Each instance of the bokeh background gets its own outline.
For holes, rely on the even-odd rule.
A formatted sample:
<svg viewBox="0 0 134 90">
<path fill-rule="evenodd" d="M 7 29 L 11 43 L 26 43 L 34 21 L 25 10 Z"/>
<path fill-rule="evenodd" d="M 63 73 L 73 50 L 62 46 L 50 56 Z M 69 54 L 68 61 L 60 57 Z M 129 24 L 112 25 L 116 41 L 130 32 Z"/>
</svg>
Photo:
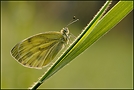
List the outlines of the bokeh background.
<svg viewBox="0 0 134 90">
<path fill-rule="evenodd" d="M 52 31 L 59 31 L 68 24 L 74 15 L 81 20 L 69 26 L 70 32 L 77 37 L 88 23 L 94 16 L 105 2 L 103 1 L 37 1 L 2 1 L 1 4 L 1 45 L 2 43 L 1 50 L 1 88 L 4 89 L 29 88 L 34 82 L 36 82 L 41 75 L 45 72 L 47 68 L 44 68 L 40 70 L 32 69 L 24 67 L 18 63 L 11 57 L 10 52 L 14 45 L 24 39 L 32 35 L 43 32 Z M 133 88 L 133 78 L 133 50 L 132 52 L 133 46 L 133 12 L 132 12 L 127 16 L 116 26 L 109 32 L 105 35 L 89 48 L 81 54 L 71 62 L 63 68 L 42 84 L 39 88 Z M 118 2 L 114 2 L 110 5 L 109 9 L 117 3 Z"/>
</svg>

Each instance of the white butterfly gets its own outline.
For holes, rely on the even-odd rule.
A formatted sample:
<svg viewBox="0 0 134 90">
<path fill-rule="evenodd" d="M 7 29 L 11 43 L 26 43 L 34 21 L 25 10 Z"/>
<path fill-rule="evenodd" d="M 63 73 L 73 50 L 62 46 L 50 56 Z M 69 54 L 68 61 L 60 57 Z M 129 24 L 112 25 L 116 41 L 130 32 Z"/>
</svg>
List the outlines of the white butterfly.
<svg viewBox="0 0 134 90">
<path fill-rule="evenodd" d="M 28 38 L 27 38 L 19 43 L 15 45 L 11 51 L 11 55 L 21 64 L 24 66 L 32 68 L 40 69 L 45 66 L 54 59 L 54 58 L 58 53 L 64 46 L 66 44 L 68 44 L 70 36 L 69 38 L 69 29 L 66 27 L 64 28 L 59 32 L 54 31 L 50 32 L 41 33 L 30 37 Z M 75 23 L 78 19 L 74 21 Z M 70 22 L 69 26 L 71 24 Z"/>
</svg>

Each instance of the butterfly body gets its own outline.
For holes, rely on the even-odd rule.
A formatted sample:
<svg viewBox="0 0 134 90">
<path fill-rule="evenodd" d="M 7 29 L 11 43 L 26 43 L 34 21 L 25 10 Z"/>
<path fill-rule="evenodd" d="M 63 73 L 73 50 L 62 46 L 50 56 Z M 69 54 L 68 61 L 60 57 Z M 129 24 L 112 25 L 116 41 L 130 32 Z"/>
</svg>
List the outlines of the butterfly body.
<svg viewBox="0 0 134 90">
<path fill-rule="evenodd" d="M 18 62 L 24 66 L 32 68 L 40 69 L 45 66 L 49 64 L 47 63 L 50 63 L 58 53 L 64 46 L 66 43 L 67 45 L 70 37 L 69 36 L 69 31 L 67 27 L 64 28 L 60 31 L 62 32 L 54 32 L 56 31 L 42 33 L 35 35 L 25 39 L 19 43 L 15 45 L 13 49 L 11 50 L 11 54 Z"/>
</svg>

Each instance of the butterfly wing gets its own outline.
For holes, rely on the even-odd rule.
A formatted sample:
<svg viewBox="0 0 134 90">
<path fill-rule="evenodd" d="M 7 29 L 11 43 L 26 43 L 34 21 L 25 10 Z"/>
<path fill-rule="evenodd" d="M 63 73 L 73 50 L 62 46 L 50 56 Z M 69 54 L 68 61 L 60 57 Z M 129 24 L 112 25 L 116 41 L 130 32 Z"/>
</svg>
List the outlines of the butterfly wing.
<svg viewBox="0 0 134 90">
<path fill-rule="evenodd" d="M 39 69 L 43 67 L 44 66 L 46 66 L 49 62 L 53 61 L 52 60 L 58 53 L 63 47 L 65 42 L 66 42 L 66 38 L 65 40 L 63 36 L 60 32 L 46 32 L 48 33 L 44 33 L 36 35 L 35 35 L 26 39 L 14 46 L 14 47 L 11 51 L 12 56 L 21 64 L 27 67 L 35 68 Z"/>
</svg>

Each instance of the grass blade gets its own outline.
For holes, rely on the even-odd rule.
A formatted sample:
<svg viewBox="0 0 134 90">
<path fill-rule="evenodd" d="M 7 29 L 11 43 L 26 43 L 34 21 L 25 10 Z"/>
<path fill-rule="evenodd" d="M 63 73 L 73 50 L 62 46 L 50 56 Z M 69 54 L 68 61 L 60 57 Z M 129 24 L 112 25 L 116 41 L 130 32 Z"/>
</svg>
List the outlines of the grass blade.
<svg viewBox="0 0 134 90">
<path fill-rule="evenodd" d="M 110 1 L 107 1 L 97 14 L 78 37 L 75 41 L 64 53 L 48 70 L 39 80 L 36 84 L 35 83 L 31 89 L 37 89 L 44 81 L 50 77 L 64 66 L 74 59 L 76 57 L 90 46 L 95 42 L 101 37 L 105 34 L 116 25 L 126 16 L 133 10 L 133 1 L 120 1 L 108 12 L 103 16 L 104 13 L 107 8 L 110 4 Z"/>
</svg>

